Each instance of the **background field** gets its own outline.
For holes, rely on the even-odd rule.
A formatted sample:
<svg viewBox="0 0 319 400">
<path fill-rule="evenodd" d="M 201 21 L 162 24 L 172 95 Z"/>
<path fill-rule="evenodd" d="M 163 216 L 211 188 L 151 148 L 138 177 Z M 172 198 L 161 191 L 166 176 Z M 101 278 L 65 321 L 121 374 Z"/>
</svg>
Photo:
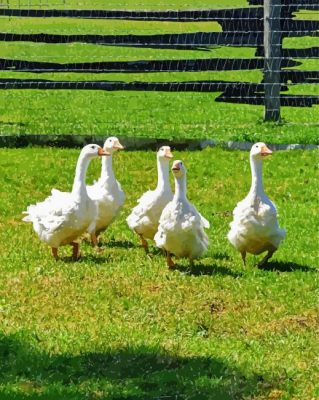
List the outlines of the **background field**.
<svg viewBox="0 0 319 400">
<path fill-rule="evenodd" d="M 190 270 L 185 261 L 180 261 L 175 271 L 169 272 L 160 253 L 153 247 L 149 258 L 145 256 L 136 238 L 127 228 L 125 218 L 143 191 L 154 187 L 156 179 L 154 152 L 123 152 L 115 157 L 115 169 L 128 198 L 120 217 L 102 237 L 103 252 L 95 255 L 87 241 L 82 244 L 82 259 L 78 262 L 70 262 L 70 248 L 62 248 L 60 261 L 53 260 L 47 247 L 39 242 L 30 225 L 21 222 L 21 213 L 29 203 L 43 199 L 53 187 L 70 191 L 78 151 L 49 148 L 0 150 L 1 189 L 0 251 L 1 255 L 0 278 L 0 398 L 10 400 L 37 399 L 178 399 L 232 400 L 236 399 L 307 400 L 316 398 L 318 340 L 316 336 L 318 296 L 318 208 L 317 185 L 318 181 L 317 152 L 311 151 L 276 152 L 271 159 L 266 161 L 264 170 L 266 193 L 278 204 L 280 224 L 287 229 L 287 237 L 267 269 L 260 270 L 255 267 L 258 258 L 249 256 L 247 268 L 243 267 L 239 254 L 232 249 L 226 237 L 233 207 L 247 192 L 251 183 L 247 152 L 227 151 L 216 148 L 198 152 L 174 152 L 175 158 L 183 158 L 188 169 L 188 193 L 191 200 L 211 223 L 209 234 L 211 245 L 205 257 Z M 99 162 L 94 160 L 89 170 L 89 183 L 99 175 Z"/>
<path fill-rule="evenodd" d="M 10 135 L 25 134 L 89 134 L 106 136 L 112 134 L 128 136 L 167 138 L 212 138 L 218 140 L 260 140 L 279 143 L 318 143 L 318 107 L 282 107 L 282 124 L 262 124 L 263 106 L 223 103 L 214 101 L 222 92 L 203 93 L 189 92 L 140 92 L 84 90 L 0 90 L 0 134 Z M 256 47 L 217 46 L 203 49 L 186 50 L 106 46 L 79 43 L 63 44 L 51 44 L 24 42 L 0 42 L 0 58 L 62 63 L 75 62 L 85 62 L 225 58 L 255 58 Z M 61 18 L 36 18 L 0 17 L 1 31 L 9 33 L 46 33 L 67 35 L 74 34 L 109 34 L 114 35 L 127 34 L 145 35 L 190 32 L 221 32 L 221 26 L 215 22 L 170 22 L 114 20 L 100 20 Z M 251 82 L 258 83 L 262 81 L 262 70 L 230 71 L 134 73 L 89 74 L 85 73 L 29 73 L 10 71 L 0 71 L 0 79 L 40 79 L 76 81 L 100 80 L 134 82 L 190 82 L 211 80 L 235 82 Z M 107 2 L 100 1 L 86 2 L 54 2 L 54 8 L 151 10 L 249 7 L 247 1 L 199 1 L 186 4 L 180 1 L 168 2 Z M 317 45 L 317 38 L 313 37 L 284 38 L 284 48 L 309 48 Z M 289 86 L 288 95 L 318 95 L 318 85 L 308 83 Z M 318 59 L 295 59 L 300 64 L 292 69 L 301 70 L 318 70 Z M 313 20 L 319 17 L 317 12 L 304 10 L 296 14 L 295 19 Z M 53 4 L 44 2 L 41 8 L 52 8 Z M 19 6 L 19 2 L 9 1 L 9 7 Z M 28 2 L 35 7 L 39 2 Z"/>
</svg>

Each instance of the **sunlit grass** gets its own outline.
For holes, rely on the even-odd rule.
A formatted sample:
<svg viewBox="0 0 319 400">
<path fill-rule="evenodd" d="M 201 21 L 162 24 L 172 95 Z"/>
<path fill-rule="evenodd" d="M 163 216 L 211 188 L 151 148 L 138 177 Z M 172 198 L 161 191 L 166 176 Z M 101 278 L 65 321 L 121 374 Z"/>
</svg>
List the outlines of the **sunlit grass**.
<svg viewBox="0 0 319 400">
<path fill-rule="evenodd" d="M 82 259 L 78 262 L 69 261 L 70 248 L 62 248 L 60 261 L 53 260 L 47 247 L 39 241 L 29 225 L 21 221 L 21 212 L 30 203 L 44 199 L 53 187 L 70 191 L 78 151 L 49 148 L 29 148 L 14 150 L 0 149 L 1 184 L 0 203 L 2 209 L 0 224 L 0 288 L 1 298 L 0 327 L 2 335 L 0 339 L 0 393 L 2 399 L 76 399 L 85 398 L 114 400 L 121 398 L 140 399 L 164 397 L 182 399 L 232 400 L 236 398 L 275 399 L 310 399 L 315 397 L 317 340 L 316 327 L 318 248 L 317 191 L 318 183 L 317 152 L 277 152 L 264 164 L 264 180 L 266 192 L 278 207 L 280 224 L 287 229 L 287 237 L 269 265 L 274 269 L 261 270 L 254 267 L 258 257 L 248 256 L 248 266 L 244 268 L 239 255 L 227 241 L 226 237 L 233 207 L 247 193 L 250 183 L 248 153 L 212 149 L 201 152 L 174 152 L 175 157 L 183 160 L 188 170 L 188 197 L 211 223 L 209 252 L 192 270 L 183 259 L 174 272 L 168 271 L 161 253 L 152 247 L 150 258 L 145 256 L 135 236 L 126 226 L 125 218 L 143 191 L 154 187 L 156 179 L 154 152 L 123 152 L 115 155 L 114 168 L 128 198 L 120 216 L 102 237 L 103 253 L 95 254 L 87 242 L 82 243 Z M 98 177 L 100 164 L 94 160 L 89 169 L 88 182 Z"/>
<path fill-rule="evenodd" d="M 237 140 L 252 141 L 261 140 L 277 143 L 318 143 L 318 107 L 305 108 L 282 107 L 282 115 L 284 122 L 280 124 L 262 124 L 263 106 L 246 105 L 215 102 L 216 97 L 221 93 L 200 93 L 192 92 L 180 93 L 158 92 L 128 92 L 53 90 L 8 90 L 2 92 L 3 105 L 0 109 L 0 134 L 76 134 L 80 135 L 87 134 L 102 135 L 113 134 L 134 137 L 146 137 L 170 139 L 187 138 L 209 138 L 221 141 L 228 140 Z M 17 106 L 23 103 L 23 107 Z"/>
</svg>

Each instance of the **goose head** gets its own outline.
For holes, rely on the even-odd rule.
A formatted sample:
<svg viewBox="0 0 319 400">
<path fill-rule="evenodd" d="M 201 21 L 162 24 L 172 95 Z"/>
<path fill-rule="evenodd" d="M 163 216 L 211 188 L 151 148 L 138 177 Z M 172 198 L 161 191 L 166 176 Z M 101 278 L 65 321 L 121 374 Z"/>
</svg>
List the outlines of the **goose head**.
<svg viewBox="0 0 319 400">
<path fill-rule="evenodd" d="M 177 160 L 173 162 L 172 169 L 171 167 L 174 177 L 175 177 L 178 179 L 179 179 L 186 175 L 186 169 L 183 162 L 181 160 Z"/>
<path fill-rule="evenodd" d="M 160 161 L 163 160 L 169 160 L 173 158 L 173 155 L 169 146 L 161 146 L 158 151 L 157 153 L 157 157 Z"/>
<path fill-rule="evenodd" d="M 120 150 L 124 149 L 123 145 L 122 145 L 117 137 L 110 137 L 108 138 L 107 138 L 104 144 L 103 149 L 112 154 L 118 150 Z"/>
<path fill-rule="evenodd" d="M 111 155 L 110 152 L 107 151 L 101 147 L 95 144 L 89 144 L 85 146 L 84 146 L 81 152 L 84 157 L 87 158 L 93 158 L 101 156 L 107 156 Z"/>
<path fill-rule="evenodd" d="M 268 148 L 266 144 L 262 142 L 258 142 L 253 145 L 250 151 L 250 157 L 255 160 L 260 160 L 267 156 L 271 155 L 272 153 L 272 151 Z"/>
</svg>

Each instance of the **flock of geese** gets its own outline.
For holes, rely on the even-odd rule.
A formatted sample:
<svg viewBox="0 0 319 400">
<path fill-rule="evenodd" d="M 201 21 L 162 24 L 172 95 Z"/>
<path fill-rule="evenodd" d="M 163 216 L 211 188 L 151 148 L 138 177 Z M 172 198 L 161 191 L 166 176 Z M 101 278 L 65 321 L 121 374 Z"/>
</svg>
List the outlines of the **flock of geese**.
<svg viewBox="0 0 319 400">
<path fill-rule="evenodd" d="M 62 192 L 53 188 L 50 196 L 41 202 L 28 206 L 23 221 L 32 222 L 35 231 L 41 240 L 51 247 L 53 256 L 58 259 L 58 247 L 65 245 L 73 245 L 73 257 L 76 261 L 80 256 L 79 239 L 86 231 L 90 234 L 93 247 L 97 248 L 99 235 L 115 220 L 125 201 L 125 194 L 115 177 L 112 165 L 112 157 L 115 152 L 124 148 L 116 137 L 111 137 L 105 140 L 103 148 L 95 144 L 86 145 L 81 151 L 77 162 L 72 192 Z M 209 223 L 188 200 L 186 190 L 186 169 L 184 163 L 179 160 L 174 161 L 171 168 L 175 182 L 175 193 L 171 189 L 169 179 L 169 162 L 174 157 L 169 146 L 162 146 L 157 153 L 158 184 L 156 188 L 143 194 L 127 219 L 127 224 L 140 238 L 143 248 L 148 251 L 148 240 L 154 240 L 157 247 L 162 249 L 166 257 L 168 268 L 174 268 L 172 256 L 188 258 L 191 264 L 205 253 L 210 242 L 205 230 L 210 227 Z M 252 146 L 250 153 L 250 162 L 252 178 L 251 188 L 247 196 L 237 204 L 233 212 L 233 220 L 230 225 L 230 230 L 227 236 L 232 245 L 240 252 L 244 263 L 248 252 L 256 255 L 267 251 L 266 256 L 259 262 L 259 266 L 264 265 L 277 249 L 285 236 L 285 230 L 279 227 L 276 207 L 265 194 L 262 179 L 262 160 L 273 152 L 263 143 L 257 143 Z M 85 180 L 88 167 L 92 159 L 101 156 L 101 177 L 91 186 L 87 186 Z"/>
</svg>

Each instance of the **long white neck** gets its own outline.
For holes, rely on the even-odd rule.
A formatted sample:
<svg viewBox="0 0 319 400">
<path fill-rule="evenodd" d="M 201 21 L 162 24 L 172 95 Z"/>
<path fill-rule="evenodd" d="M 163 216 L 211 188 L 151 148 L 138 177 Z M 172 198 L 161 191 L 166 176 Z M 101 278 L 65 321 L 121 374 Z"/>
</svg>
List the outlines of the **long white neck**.
<svg viewBox="0 0 319 400">
<path fill-rule="evenodd" d="M 262 196 L 264 193 L 263 183 L 262 172 L 262 160 L 257 160 L 250 157 L 250 164 L 251 168 L 252 180 L 251 186 L 249 194 L 253 196 Z"/>
<path fill-rule="evenodd" d="M 72 191 L 73 194 L 80 197 L 87 194 L 85 180 L 88 167 L 91 160 L 87 157 L 84 155 L 80 155 L 77 162 L 75 174 Z"/>
<path fill-rule="evenodd" d="M 185 173 L 182 177 L 177 179 L 178 178 L 174 177 L 175 181 L 175 186 L 174 201 L 182 201 L 187 199 L 186 194 L 187 194 L 186 185 L 186 177 Z"/>
<path fill-rule="evenodd" d="M 157 158 L 158 181 L 156 190 L 163 191 L 171 191 L 169 180 L 169 161 L 165 159 L 161 159 Z"/>
<path fill-rule="evenodd" d="M 106 156 L 102 157 L 101 164 L 102 164 L 101 173 L 101 177 L 100 179 L 105 182 L 111 182 L 115 181 L 115 176 L 113 171 L 112 162 L 112 155 L 108 156 Z"/>
</svg>

